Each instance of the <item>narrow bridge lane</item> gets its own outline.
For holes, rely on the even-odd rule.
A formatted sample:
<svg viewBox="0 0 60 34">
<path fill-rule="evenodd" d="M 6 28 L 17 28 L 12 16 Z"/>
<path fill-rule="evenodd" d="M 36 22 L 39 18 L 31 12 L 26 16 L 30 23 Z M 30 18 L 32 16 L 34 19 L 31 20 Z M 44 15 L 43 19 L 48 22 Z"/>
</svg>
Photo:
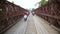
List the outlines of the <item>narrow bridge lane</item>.
<svg viewBox="0 0 60 34">
<path fill-rule="evenodd" d="M 35 15 L 34 16 L 31 14 L 30 14 L 27 20 L 28 21 L 24 21 L 24 19 L 23 19 L 20 21 L 15 25 L 6 32 L 3 34 L 59 34 L 57 31 L 50 26 L 49 26 L 48 22 L 45 21 L 41 18 Z"/>
</svg>

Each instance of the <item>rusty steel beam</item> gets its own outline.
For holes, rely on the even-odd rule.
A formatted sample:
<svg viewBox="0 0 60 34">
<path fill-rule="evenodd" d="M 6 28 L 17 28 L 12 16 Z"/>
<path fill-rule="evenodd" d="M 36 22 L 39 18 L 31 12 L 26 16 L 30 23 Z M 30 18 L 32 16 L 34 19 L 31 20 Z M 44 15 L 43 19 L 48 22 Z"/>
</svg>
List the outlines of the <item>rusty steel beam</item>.
<svg viewBox="0 0 60 34">
<path fill-rule="evenodd" d="M 40 13 L 38 14 L 50 17 L 57 19 L 60 19 L 60 17 L 51 15 Z"/>
</svg>

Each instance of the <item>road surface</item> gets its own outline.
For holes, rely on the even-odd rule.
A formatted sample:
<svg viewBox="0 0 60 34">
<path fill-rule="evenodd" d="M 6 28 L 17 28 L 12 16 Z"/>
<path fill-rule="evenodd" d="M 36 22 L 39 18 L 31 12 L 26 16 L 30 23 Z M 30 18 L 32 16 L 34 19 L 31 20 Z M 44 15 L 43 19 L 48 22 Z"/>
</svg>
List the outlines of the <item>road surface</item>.
<svg viewBox="0 0 60 34">
<path fill-rule="evenodd" d="M 27 20 L 28 21 L 24 21 L 24 19 L 23 19 L 20 21 L 15 25 L 5 32 L 4 34 L 60 34 L 50 26 L 49 26 L 48 22 L 39 17 L 35 15 L 34 16 L 31 14 L 30 14 Z"/>
</svg>

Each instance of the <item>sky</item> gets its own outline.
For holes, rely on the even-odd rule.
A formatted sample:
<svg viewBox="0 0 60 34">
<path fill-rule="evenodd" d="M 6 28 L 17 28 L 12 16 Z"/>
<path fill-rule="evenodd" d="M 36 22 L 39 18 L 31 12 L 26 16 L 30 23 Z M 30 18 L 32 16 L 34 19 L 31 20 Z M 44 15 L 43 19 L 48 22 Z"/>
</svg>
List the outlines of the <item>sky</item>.
<svg viewBox="0 0 60 34">
<path fill-rule="evenodd" d="M 13 1 L 14 3 L 15 4 L 20 6 L 26 9 L 38 8 L 39 5 L 37 4 L 36 6 L 37 1 L 38 2 L 42 0 L 7 0 L 11 2 Z"/>
</svg>

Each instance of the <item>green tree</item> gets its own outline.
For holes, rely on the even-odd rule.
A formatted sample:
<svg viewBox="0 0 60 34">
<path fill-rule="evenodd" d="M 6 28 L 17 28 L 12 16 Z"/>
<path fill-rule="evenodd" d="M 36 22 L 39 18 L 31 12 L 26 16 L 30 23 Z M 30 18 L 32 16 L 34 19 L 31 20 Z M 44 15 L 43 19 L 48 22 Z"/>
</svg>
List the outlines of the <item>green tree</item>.
<svg viewBox="0 0 60 34">
<path fill-rule="evenodd" d="M 41 0 L 40 4 L 41 2 L 41 5 L 44 5 L 48 2 L 45 0 Z"/>
</svg>

